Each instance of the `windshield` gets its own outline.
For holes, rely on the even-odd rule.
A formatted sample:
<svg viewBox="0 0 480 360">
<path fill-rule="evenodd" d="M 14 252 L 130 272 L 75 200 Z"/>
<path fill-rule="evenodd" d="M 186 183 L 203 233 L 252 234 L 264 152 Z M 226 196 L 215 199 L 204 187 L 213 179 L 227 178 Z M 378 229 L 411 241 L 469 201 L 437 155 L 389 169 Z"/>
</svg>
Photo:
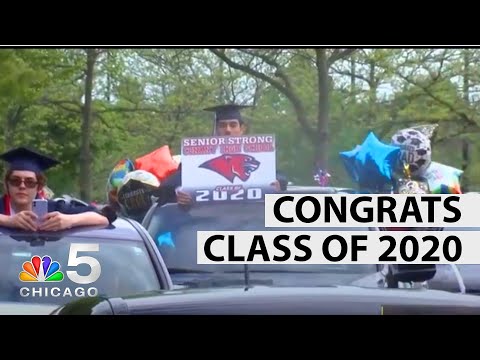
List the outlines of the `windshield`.
<svg viewBox="0 0 480 360">
<path fill-rule="evenodd" d="M 197 231 L 241 231 L 245 230 L 264 231 L 272 230 L 309 231 L 315 230 L 336 232 L 341 230 L 356 231 L 369 231 L 368 227 L 349 228 L 327 227 L 319 229 L 305 228 L 273 229 L 264 227 L 264 203 L 252 203 L 248 204 L 219 204 L 195 207 L 187 212 L 175 205 L 167 205 L 156 209 L 149 223 L 145 225 L 147 229 L 159 247 L 162 256 L 171 274 L 174 284 L 184 284 L 192 279 L 192 273 L 196 273 L 194 279 L 204 279 L 210 286 L 213 273 L 218 281 L 219 274 L 223 279 L 227 274 L 230 279 L 236 278 L 238 283 L 242 283 L 245 266 L 220 264 L 198 265 L 196 257 L 197 251 Z M 273 264 L 271 265 L 248 265 L 250 280 L 261 279 L 269 284 L 289 286 L 334 285 L 347 284 L 376 272 L 376 265 L 345 265 L 339 264 L 319 265 Z"/>
<path fill-rule="evenodd" d="M 39 238 L 33 241 L 31 234 L 23 237 L 0 235 L 0 301 L 6 301 L 51 304 L 64 304 L 70 301 L 89 295 L 105 295 L 113 297 L 160 290 L 160 284 L 151 260 L 143 242 L 135 241 L 117 240 L 113 238 L 97 239 L 78 237 L 47 238 L 46 240 Z M 30 281 L 26 282 L 21 280 L 33 279 L 27 274 L 33 272 L 36 279 L 47 278 L 50 274 L 48 268 L 49 264 L 52 272 L 56 269 L 54 262 L 58 262 L 59 266 L 58 271 L 63 274 L 63 279 L 60 273 L 49 278 L 60 282 L 49 281 Z M 90 283 L 81 280 L 90 274 L 95 278 L 95 271 L 99 274 L 99 278 Z M 46 271 L 39 260 L 45 257 Z M 91 246 L 98 244 L 98 251 L 92 251 Z M 93 264 L 94 272 L 88 263 Z M 36 256 L 40 258 L 31 259 Z M 20 275 L 23 270 L 24 274 Z"/>
</svg>

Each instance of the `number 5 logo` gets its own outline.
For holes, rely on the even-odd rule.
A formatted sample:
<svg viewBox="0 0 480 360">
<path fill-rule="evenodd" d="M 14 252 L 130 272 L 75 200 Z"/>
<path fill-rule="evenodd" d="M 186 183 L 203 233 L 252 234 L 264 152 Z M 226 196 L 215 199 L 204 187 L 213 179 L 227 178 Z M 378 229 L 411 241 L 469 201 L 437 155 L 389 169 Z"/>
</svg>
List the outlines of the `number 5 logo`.
<svg viewBox="0 0 480 360">
<path fill-rule="evenodd" d="M 99 252 L 99 244 L 71 244 L 69 254 L 68 262 L 68 266 L 77 266 L 82 264 L 86 264 L 90 266 L 91 270 L 88 275 L 80 275 L 75 271 L 67 271 L 66 273 L 70 280 L 78 284 L 89 284 L 97 281 L 101 274 L 101 266 L 99 262 L 96 258 L 89 256 L 78 256 L 79 252 Z"/>
</svg>

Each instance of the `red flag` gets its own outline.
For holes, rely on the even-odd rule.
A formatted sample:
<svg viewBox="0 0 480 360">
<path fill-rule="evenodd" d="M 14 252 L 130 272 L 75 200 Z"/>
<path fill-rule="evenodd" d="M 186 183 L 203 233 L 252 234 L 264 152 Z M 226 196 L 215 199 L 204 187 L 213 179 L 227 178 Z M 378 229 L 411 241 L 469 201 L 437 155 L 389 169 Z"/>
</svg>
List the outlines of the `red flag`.
<svg viewBox="0 0 480 360">
<path fill-rule="evenodd" d="M 164 181 L 166 178 L 176 171 L 178 167 L 178 163 L 172 157 L 168 144 L 157 149 L 150 153 L 136 159 L 135 162 L 135 170 L 143 170 L 151 173 L 157 177 L 160 182 Z"/>
</svg>

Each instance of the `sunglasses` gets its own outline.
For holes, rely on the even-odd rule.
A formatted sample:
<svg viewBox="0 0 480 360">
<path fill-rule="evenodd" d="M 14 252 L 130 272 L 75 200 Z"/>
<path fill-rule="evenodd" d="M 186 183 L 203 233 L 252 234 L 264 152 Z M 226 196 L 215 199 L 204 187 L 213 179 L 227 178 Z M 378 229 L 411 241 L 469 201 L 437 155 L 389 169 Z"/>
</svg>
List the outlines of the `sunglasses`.
<svg viewBox="0 0 480 360">
<path fill-rule="evenodd" d="M 7 180 L 9 185 L 16 187 L 19 187 L 22 183 L 23 182 L 24 183 L 26 188 L 28 188 L 32 189 L 36 187 L 37 187 L 38 183 L 36 180 L 29 178 L 25 179 L 19 178 L 10 178 Z"/>
</svg>

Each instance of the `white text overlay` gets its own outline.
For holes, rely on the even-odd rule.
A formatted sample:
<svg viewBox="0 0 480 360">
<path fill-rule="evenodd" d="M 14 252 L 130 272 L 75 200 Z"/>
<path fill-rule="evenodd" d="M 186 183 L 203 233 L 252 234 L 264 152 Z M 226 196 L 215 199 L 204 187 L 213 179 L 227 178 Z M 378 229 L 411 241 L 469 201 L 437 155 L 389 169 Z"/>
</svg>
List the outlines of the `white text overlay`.
<svg viewBox="0 0 480 360">
<path fill-rule="evenodd" d="M 266 194 L 265 199 L 265 227 L 299 227 L 320 228 L 325 226 L 354 227 L 362 226 L 371 227 L 393 227 L 397 226 L 410 227 L 480 227 L 480 218 L 478 209 L 480 205 L 480 194 L 443 195 L 420 195 L 388 194 L 384 195 L 358 194 Z"/>
<path fill-rule="evenodd" d="M 217 263 L 232 264 L 395 264 L 480 264 L 480 231 L 441 231 L 437 232 L 423 231 L 363 231 L 345 232 L 313 231 L 300 232 L 296 231 L 288 232 L 266 231 L 262 232 L 246 231 L 230 232 L 198 231 L 197 236 L 197 264 L 213 264 Z"/>
</svg>

